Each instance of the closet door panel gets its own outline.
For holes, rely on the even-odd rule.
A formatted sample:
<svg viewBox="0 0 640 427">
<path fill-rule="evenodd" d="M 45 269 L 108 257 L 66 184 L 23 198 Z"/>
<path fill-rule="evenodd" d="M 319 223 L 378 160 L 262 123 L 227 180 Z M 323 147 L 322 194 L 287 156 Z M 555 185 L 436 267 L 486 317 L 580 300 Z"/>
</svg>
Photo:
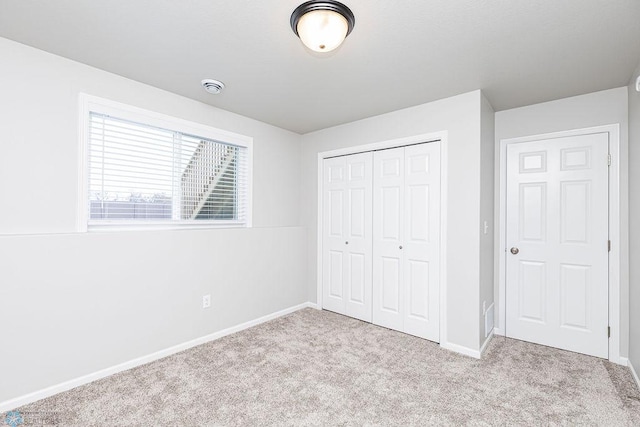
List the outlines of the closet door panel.
<svg viewBox="0 0 640 427">
<path fill-rule="evenodd" d="M 402 257 L 401 240 L 404 233 L 403 209 L 405 193 L 404 182 L 404 147 L 374 152 L 373 183 L 374 190 L 373 211 L 373 224 L 374 236 L 373 251 L 373 323 L 396 330 L 402 330 L 403 326 L 404 288 L 404 270 Z"/>
<path fill-rule="evenodd" d="M 345 156 L 347 175 L 347 189 L 346 222 L 345 251 L 347 255 L 345 270 L 345 286 L 346 290 L 345 307 L 345 314 L 368 322 L 372 320 L 372 223 L 372 152 Z"/>
<path fill-rule="evenodd" d="M 404 230 L 403 241 L 403 263 L 404 277 L 403 290 L 405 297 L 403 316 L 404 332 L 435 341 L 439 341 L 439 276 L 440 254 L 440 143 L 429 143 L 406 147 L 404 178 L 406 193 L 403 212 Z"/>
<path fill-rule="evenodd" d="M 346 159 L 338 157 L 324 160 L 323 167 L 323 240 L 322 275 L 323 297 L 323 308 L 342 314 L 346 314 L 344 275 L 347 255 L 345 241 L 347 233 L 345 221 L 346 217 L 345 213 L 347 202 L 347 166 Z"/>
</svg>

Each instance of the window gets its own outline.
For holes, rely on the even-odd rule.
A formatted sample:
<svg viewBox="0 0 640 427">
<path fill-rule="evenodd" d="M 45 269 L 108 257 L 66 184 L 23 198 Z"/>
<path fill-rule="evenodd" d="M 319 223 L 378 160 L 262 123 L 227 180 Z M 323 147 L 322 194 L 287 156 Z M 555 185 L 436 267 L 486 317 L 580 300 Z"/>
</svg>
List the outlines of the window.
<svg viewBox="0 0 640 427">
<path fill-rule="evenodd" d="M 193 123 L 96 98 L 85 96 L 84 121 L 84 144 L 85 166 L 83 216 L 86 229 L 140 226 L 200 226 L 205 225 L 250 226 L 250 169 L 251 139 Z"/>
</svg>

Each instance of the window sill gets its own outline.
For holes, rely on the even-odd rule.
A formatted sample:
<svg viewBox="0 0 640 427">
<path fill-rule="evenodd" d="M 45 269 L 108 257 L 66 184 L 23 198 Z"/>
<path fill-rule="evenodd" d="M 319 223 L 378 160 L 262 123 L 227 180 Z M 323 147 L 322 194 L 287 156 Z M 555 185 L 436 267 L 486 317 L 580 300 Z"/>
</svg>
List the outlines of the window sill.
<svg viewBox="0 0 640 427">
<path fill-rule="evenodd" d="M 137 231 L 151 231 L 174 230 L 214 229 L 245 228 L 251 228 L 250 224 L 234 222 L 196 223 L 156 223 L 108 223 L 103 222 L 99 223 L 89 223 L 84 230 L 80 231 L 91 233 L 96 232 L 114 232 Z"/>
</svg>

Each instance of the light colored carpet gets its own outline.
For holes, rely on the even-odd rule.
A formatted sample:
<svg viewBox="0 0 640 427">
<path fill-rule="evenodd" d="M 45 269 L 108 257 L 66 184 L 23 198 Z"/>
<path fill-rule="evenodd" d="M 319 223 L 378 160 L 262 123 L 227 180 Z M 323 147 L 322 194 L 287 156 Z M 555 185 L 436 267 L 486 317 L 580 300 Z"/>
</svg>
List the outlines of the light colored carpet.
<svg viewBox="0 0 640 427">
<path fill-rule="evenodd" d="M 38 417 L 67 426 L 164 426 L 371 425 L 389 426 L 432 425 L 584 425 L 625 426 L 640 425 L 640 395 L 628 370 L 600 359 L 499 337 L 495 337 L 481 361 L 440 349 L 437 344 L 328 312 L 306 309 L 250 329 L 20 408 L 26 425 L 32 425 L 28 417 Z"/>
</svg>

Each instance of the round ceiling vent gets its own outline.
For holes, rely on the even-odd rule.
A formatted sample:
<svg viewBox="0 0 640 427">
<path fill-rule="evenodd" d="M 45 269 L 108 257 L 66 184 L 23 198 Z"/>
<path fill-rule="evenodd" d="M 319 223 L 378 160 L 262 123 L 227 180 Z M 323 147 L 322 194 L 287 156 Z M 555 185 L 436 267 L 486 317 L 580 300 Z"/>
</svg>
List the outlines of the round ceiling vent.
<svg viewBox="0 0 640 427">
<path fill-rule="evenodd" d="M 212 79 L 204 79 L 201 83 L 205 90 L 210 93 L 213 94 L 219 94 L 223 90 L 225 86 L 222 82 Z"/>
</svg>

